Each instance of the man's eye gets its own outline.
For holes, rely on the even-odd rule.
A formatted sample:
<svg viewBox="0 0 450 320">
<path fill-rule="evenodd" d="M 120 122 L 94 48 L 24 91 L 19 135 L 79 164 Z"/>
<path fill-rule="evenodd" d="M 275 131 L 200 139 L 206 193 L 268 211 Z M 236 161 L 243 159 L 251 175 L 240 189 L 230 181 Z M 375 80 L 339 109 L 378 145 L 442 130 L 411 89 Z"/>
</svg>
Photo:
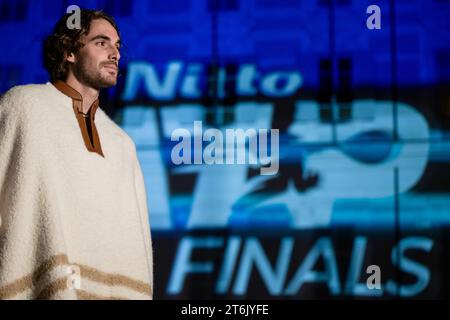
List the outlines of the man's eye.
<svg viewBox="0 0 450 320">
<path fill-rule="evenodd" d="M 103 41 L 99 42 L 96 44 L 99 45 L 104 46 L 105 42 Z"/>
</svg>

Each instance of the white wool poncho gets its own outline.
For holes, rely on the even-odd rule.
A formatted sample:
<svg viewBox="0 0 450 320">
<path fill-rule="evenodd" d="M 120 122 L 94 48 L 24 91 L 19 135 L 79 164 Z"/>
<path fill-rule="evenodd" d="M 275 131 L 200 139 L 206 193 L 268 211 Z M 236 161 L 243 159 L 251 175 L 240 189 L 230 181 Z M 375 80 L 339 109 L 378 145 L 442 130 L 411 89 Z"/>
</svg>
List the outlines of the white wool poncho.
<svg viewBox="0 0 450 320">
<path fill-rule="evenodd" d="M 104 156 L 86 149 L 72 106 L 72 99 L 61 92 L 51 83 L 35 85 L 17 86 L 8 91 L 0 100 L 0 299 L 151 299 L 153 295 L 153 271 L 152 248 L 148 218 L 145 185 L 133 142 L 126 133 L 109 118 L 100 108 L 96 111 L 95 121 Z"/>
</svg>

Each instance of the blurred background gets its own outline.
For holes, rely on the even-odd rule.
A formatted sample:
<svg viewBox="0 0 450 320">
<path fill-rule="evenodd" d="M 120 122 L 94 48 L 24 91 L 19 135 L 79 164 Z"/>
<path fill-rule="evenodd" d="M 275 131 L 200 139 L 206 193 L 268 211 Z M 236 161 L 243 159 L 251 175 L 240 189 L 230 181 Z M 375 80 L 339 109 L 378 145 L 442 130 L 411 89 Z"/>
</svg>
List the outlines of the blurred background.
<svg viewBox="0 0 450 320">
<path fill-rule="evenodd" d="M 118 85 L 101 93 L 101 106 L 135 141 L 146 182 L 155 256 L 155 298 L 160 299 L 363 299 L 433 299 L 450 297 L 450 98 L 450 0 L 206 0 L 78 1 L 0 0 L 0 95 L 15 85 L 50 81 L 41 63 L 41 42 L 69 5 L 103 10 L 116 18 L 124 44 Z M 230 129 L 279 129 L 280 165 L 277 175 L 260 176 L 260 166 L 247 164 L 223 165 L 176 165 L 171 161 L 172 131 L 183 127 L 193 133 L 193 121 L 202 121 L 203 128 Z"/>
</svg>

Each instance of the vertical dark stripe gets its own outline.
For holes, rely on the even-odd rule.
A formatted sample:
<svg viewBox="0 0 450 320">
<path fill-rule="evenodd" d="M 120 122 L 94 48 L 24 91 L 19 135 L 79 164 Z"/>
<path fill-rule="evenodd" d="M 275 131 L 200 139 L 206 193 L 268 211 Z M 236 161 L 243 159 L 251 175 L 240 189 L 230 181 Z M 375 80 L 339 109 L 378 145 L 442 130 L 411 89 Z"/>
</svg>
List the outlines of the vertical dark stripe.
<svg viewBox="0 0 450 320">
<path fill-rule="evenodd" d="M 399 182 L 399 169 L 396 165 L 394 168 L 394 218 L 395 236 L 394 236 L 396 244 L 397 251 L 396 252 L 397 265 L 395 278 L 397 282 L 396 293 L 396 298 L 399 299 L 401 298 L 400 291 L 400 287 L 402 283 L 401 270 L 400 272 L 401 266 L 401 260 L 400 239 L 401 235 L 400 224 L 400 213 Z"/>
<path fill-rule="evenodd" d="M 87 115 L 89 116 L 84 118 L 86 122 L 86 126 L 88 134 L 91 144 L 94 148 L 94 150 L 97 146 L 94 143 L 92 132 L 92 123 L 90 119 L 91 111 L 90 109 Z"/>
<path fill-rule="evenodd" d="M 398 142 L 398 108 L 397 101 L 398 97 L 397 80 L 397 48 L 396 29 L 395 8 L 395 4 L 394 0 L 390 0 L 390 36 L 391 58 L 391 77 L 392 81 L 391 86 L 392 103 L 393 109 L 392 117 L 393 121 L 393 143 Z M 394 188 L 395 210 L 394 229 L 395 227 L 394 235 L 397 248 L 396 256 L 398 265 L 396 271 L 397 286 L 396 295 L 397 299 L 400 299 L 401 274 L 400 270 L 401 262 L 401 257 L 399 244 L 401 239 L 400 221 L 399 192 L 399 174 L 398 167 L 394 167 Z"/>
</svg>

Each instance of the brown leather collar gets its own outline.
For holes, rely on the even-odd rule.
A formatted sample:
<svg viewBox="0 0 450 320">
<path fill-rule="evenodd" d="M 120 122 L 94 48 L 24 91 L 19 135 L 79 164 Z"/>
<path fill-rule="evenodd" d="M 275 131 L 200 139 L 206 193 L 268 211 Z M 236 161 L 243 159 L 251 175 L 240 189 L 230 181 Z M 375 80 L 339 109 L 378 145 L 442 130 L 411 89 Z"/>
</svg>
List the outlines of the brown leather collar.
<svg viewBox="0 0 450 320">
<path fill-rule="evenodd" d="M 53 84 L 57 89 L 66 95 L 75 100 L 82 102 L 82 96 L 79 92 L 69 85 L 63 81 L 61 80 L 56 80 Z M 96 99 L 91 106 L 90 110 L 89 110 L 93 115 L 95 119 L 95 113 L 99 105 L 99 99 Z M 78 112 L 84 114 L 82 108 L 82 103 L 76 103 L 77 109 Z"/>
<path fill-rule="evenodd" d="M 100 139 L 95 123 L 95 115 L 96 111 L 99 106 L 99 99 L 96 99 L 91 106 L 87 114 L 83 114 L 82 103 L 82 98 L 81 94 L 69 85 L 61 80 L 56 80 L 53 84 L 56 88 L 68 97 L 72 98 L 72 102 L 73 110 L 77 119 L 85 145 L 88 151 L 95 152 L 104 157 L 100 141 Z M 89 136 L 88 129 L 88 125 L 92 133 L 92 141 Z M 90 118 L 85 120 L 88 116 Z"/>
</svg>

